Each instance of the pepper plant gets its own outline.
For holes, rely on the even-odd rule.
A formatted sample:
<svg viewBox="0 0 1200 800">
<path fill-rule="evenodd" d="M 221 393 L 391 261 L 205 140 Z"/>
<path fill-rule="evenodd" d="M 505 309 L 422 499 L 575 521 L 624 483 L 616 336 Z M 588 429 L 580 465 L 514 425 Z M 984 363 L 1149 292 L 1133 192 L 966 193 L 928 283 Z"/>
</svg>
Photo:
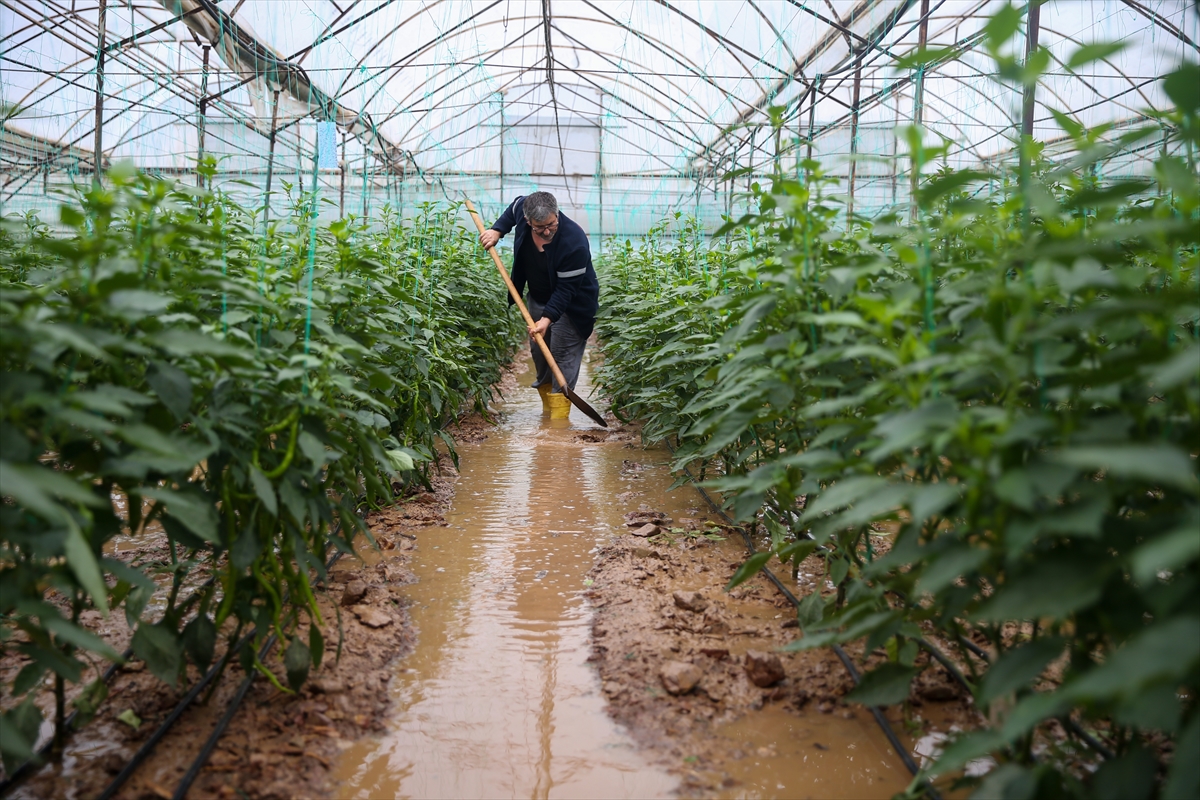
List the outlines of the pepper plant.
<svg viewBox="0 0 1200 800">
<path fill-rule="evenodd" d="M 34 219 L 5 221 L 0 231 L 0 548 L 0 645 L 28 662 L 4 691 L 0 746 L 7 769 L 31 756 L 42 716 L 35 689 L 53 675 L 57 732 L 62 733 L 68 685 L 80 681 L 87 662 L 120 660 L 113 648 L 79 624 L 82 611 L 123 612 L 133 631 L 132 650 L 156 676 L 174 687 L 186 678 L 187 663 L 206 668 L 251 629 L 256 637 L 239 652 L 244 666 L 279 682 L 257 655 L 260 640 L 279 634 L 290 689 L 297 688 L 323 656 L 322 619 L 312 590 L 330 550 L 353 551 L 356 536 L 370 536 L 357 510 L 391 501 L 409 483 L 427 480 L 444 423 L 469 402 L 483 408 L 521 330 L 505 311 L 503 288 L 450 209 L 425 207 L 414 221 L 389 212 L 374 226 L 349 219 L 319 225 L 314 195 L 296 197 L 291 217 L 268 223 L 221 192 L 200 191 L 114 168 L 105 187 L 95 186 L 62 209 L 62 229 L 54 232 Z M 156 572 L 133 567 L 112 555 L 114 538 L 144 536 L 157 530 L 169 543 L 170 563 Z M 81 721 L 93 713 L 106 692 L 98 679 L 75 698 Z M 146 604 L 157 590 L 167 593 L 164 612 L 149 615 Z M 304 641 L 295 634 L 302 620 L 313 622 Z"/>
</svg>

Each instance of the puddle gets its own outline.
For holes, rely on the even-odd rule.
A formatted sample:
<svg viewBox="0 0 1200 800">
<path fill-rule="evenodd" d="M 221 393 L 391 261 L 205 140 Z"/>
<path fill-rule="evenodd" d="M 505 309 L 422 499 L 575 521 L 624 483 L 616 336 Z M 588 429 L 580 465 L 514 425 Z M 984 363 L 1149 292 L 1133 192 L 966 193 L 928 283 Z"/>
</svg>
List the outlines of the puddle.
<svg viewBox="0 0 1200 800">
<path fill-rule="evenodd" d="M 526 388 L 531 376 L 526 372 L 503 408 L 504 421 L 484 442 L 460 446 L 462 472 L 445 527 L 422 532 L 412 568 L 421 581 L 407 590 L 420 642 L 391 684 L 396 714 L 386 737 L 358 742 L 344 753 L 334 780 L 341 798 L 598 797 L 668 797 L 679 781 L 653 765 L 607 715 L 596 672 L 588 665 L 590 612 L 581 594 L 596 546 L 623 524 L 623 507 L 614 499 L 630 485 L 621 475 L 622 461 L 645 454 L 617 443 L 578 442 L 579 431 L 597 429 L 576 409 L 569 420 L 544 420 L 538 393 Z M 577 390 L 586 398 L 590 390 L 586 363 Z M 665 499 L 648 493 L 643 502 L 657 503 Z"/>
<path fill-rule="evenodd" d="M 911 778 L 866 712 L 857 713 L 853 719 L 811 712 L 800 716 L 769 707 L 753 715 L 718 728 L 716 734 L 733 745 L 733 755 L 745 754 L 726 763 L 724 768 L 736 781 L 735 786 L 723 792 L 722 797 L 742 799 L 780 797 L 805 798 L 888 798 L 904 790 Z"/>
</svg>

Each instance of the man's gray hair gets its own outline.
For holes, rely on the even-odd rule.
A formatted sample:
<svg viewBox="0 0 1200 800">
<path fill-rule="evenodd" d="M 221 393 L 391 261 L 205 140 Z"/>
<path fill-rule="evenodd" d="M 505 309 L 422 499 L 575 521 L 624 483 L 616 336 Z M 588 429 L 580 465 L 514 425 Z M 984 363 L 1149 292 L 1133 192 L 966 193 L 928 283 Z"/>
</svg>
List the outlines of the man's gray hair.
<svg viewBox="0 0 1200 800">
<path fill-rule="evenodd" d="M 558 205 L 556 199 L 551 193 L 543 191 L 536 191 L 527 196 L 524 201 L 523 212 L 527 221 L 535 223 L 542 222 L 550 218 L 558 212 Z"/>
</svg>

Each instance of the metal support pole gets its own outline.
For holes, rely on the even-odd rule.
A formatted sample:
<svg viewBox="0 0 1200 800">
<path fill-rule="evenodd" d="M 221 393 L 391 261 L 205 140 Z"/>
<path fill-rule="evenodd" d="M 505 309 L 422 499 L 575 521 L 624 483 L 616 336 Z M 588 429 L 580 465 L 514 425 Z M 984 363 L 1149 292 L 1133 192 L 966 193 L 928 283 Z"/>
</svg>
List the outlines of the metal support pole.
<svg viewBox="0 0 1200 800">
<path fill-rule="evenodd" d="M 365 225 L 367 217 L 369 205 L 368 198 L 368 156 L 364 152 L 363 171 L 362 212 L 362 219 Z"/>
<path fill-rule="evenodd" d="M 895 207 L 898 202 L 898 171 L 899 141 L 898 136 L 893 135 L 893 152 L 891 182 L 892 196 L 892 206 Z M 898 130 L 900 126 L 900 105 L 898 97 L 895 108 L 896 113 L 894 130 Z"/>
<path fill-rule="evenodd" d="M 749 143 L 748 165 L 747 176 L 747 194 L 749 195 L 752 191 L 752 186 L 754 179 L 753 171 L 755 151 L 755 140 L 760 128 L 756 128 L 751 131 Z"/>
<path fill-rule="evenodd" d="M 822 79 L 820 75 L 816 75 L 813 82 L 812 99 L 810 105 L 809 112 L 808 129 L 807 160 L 811 161 L 813 157 L 813 139 L 815 132 L 815 109 Z"/>
<path fill-rule="evenodd" d="M 1028 196 L 1028 187 L 1030 179 L 1030 148 L 1033 130 L 1033 119 L 1036 102 L 1036 80 L 1025 84 L 1022 117 L 1022 133 L 1019 146 L 1020 173 L 1019 177 L 1023 201 L 1022 226 L 1027 236 L 1030 223 L 1030 216 Z M 1038 39 L 1040 24 L 1040 6 L 1038 0 L 1030 0 L 1027 12 L 1027 28 L 1025 62 L 1027 64 L 1038 46 Z"/>
<path fill-rule="evenodd" d="M 775 128 L 775 139 L 774 143 L 775 149 L 774 168 L 776 181 L 782 181 L 782 142 L 781 138 L 782 132 L 782 126 Z"/>
<path fill-rule="evenodd" d="M 603 92 L 599 96 L 600 108 L 598 131 L 598 154 L 597 177 L 599 204 L 598 213 L 598 234 L 597 245 L 602 251 L 603 243 L 604 217 L 604 177 L 603 154 L 603 127 L 604 119 Z"/>
<path fill-rule="evenodd" d="M 1030 58 L 1038 46 L 1040 23 L 1040 3 L 1036 0 L 1032 0 L 1029 5 L 1027 13 L 1027 29 L 1025 63 L 1028 64 Z M 1033 126 L 1036 101 L 1036 81 L 1025 85 L 1022 119 L 1022 133 L 1024 137 L 1031 137 L 1033 132 Z"/>
<path fill-rule="evenodd" d="M 296 168 L 299 195 L 304 194 L 304 174 L 303 163 L 302 144 L 299 125 L 297 124 L 295 131 L 297 135 L 296 144 L 297 170 Z M 315 178 L 314 180 L 314 189 L 315 187 Z"/>
<path fill-rule="evenodd" d="M 98 35 L 96 75 L 95 116 L 94 145 L 94 171 L 93 182 L 95 186 L 100 184 L 103 165 L 103 113 L 104 79 L 106 41 L 106 24 L 107 0 L 99 0 L 98 7 Z"/>
<path fill-rule="evenodd" d="M 211 46 L 203 45 L 203 62 L 201 80 L 200 97 L 198 101 L 198 135 L 197 174 L 197 186 L 203 188 L 204 180 L 199 168 L 204 158 L 206 133 L 207 90 L 209 73 L 209 62 Z"/>
<path fill-rule="evenodd" d="M 914 125 L 921 126 L 923 118 L 924 76 L 924 65 L 917 67 L 917 73 L 914 83 L 914 104 L 913 115 Z M 918 51 L 926 48 L 927 44 L 928 28 L 929 0 L 922 0 L 921 9 L 921 19 L 918 37 Z"/>
<path fill-rule="evenodd" d="M 851 113 L 850 154 L 847 217 L 847 227 L 849 227 L 854 213 L 857 164 L 858 137 L 860 110 L 861 82 L 861 58 L 857 63 L 854 74 Z"/>
<path fill-rule="evenodd" d="M 345 201 L 346 179 L 347 166 L 346 161 L 346 136 L 344 133 L 342 143 L 342 156 L 339 164 L 340 180 L 339 203 L 339 218 L 344 220 L 345 214 Z"/>
<path fill-rule="evenodd" d="M 506 130 L 505 123 L 504 96 L 502 92 L 500 95 L 500 144 L 499 167 L 499 197 L 502 207 L 506 207 L 507 203 L 505 193 L 505 136 Z"/>
<path fill-rule="evenodd" d="M 264 195 L 264 228 L 269 218 L 274 162 L 276 139 L 276 131 L 278 116 L 278 103 L 280 90 L 273 90 L 272 117 L 269 138 L 269 148 L 265 190 Z"/>
</svg>

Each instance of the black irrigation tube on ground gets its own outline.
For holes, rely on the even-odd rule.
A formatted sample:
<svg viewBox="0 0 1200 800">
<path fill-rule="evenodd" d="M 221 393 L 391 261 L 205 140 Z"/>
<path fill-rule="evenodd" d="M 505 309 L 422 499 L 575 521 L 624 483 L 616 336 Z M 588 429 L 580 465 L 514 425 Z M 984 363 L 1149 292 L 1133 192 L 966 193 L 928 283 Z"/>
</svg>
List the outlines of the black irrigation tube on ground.
<svg viewBox="0 0 1200 800">
<path fill-rule="evenodd" d="M 225 653 L 179 702 L 150 738 L 146 740 L 100 795 L 97 800 L 111 800 L 128 779 L 151 753 L 205 687 L 224 667 L 256 634 L 252 631 L 244 636 Z M 247 675 L 198 756 L 192 764 L 173 795 L 177 799 L 183 798 L 207 761 L 221 736 L 234 716 L 244 698 L 255 675 L 253 671 Z M 259 661 L 268 656 L 276 641 L 276 635 L 272 633 L 260 650 Z M 326 569 L 330 569 L 343 554 L 340 550 L 327 562 Z"/>
<path fill-rule="evenodd" d="M 915 777 L 919 774 L 919 768 L 901 742 L 880 708 L 876 706 L 869 706 L 869 710 L 907 770 Z M 743 528 L 737 525 L 696 481 L 685 466 L 684 471 L 693 485 L 713 510 L 723 518 L 730 526 L 738 528 L 742 536 L 747 549 L 752 556 L 757 552 L 750 534 Z M 761 571 L 768 579 L 794 607 L 798 608 L 801 602 L 765 565 Z M 855 685 L 859 684 L 860 676 L 849 655 L 840 645 L 834 644 L 832 648 L 846 669 Z M 934 800 L 941 800 L 941 795 L 928 779 L 922 781 L 927 795 Z M 663 439 L 670 451 L 674 454 L 675 450 L 668 439 Z"/>
<path fill-rule="evenodd" d="M 59 733 L 57 730 L 54 735 L 36 751 L 34 757 L 24 762 L 0 783 L 0 798 L 24 780 L 34 768 L 41 765 L 51 753 L 59 739 Z M 200 592 L 213 583 L 216 578 L 210 577 L 193 592 L 178 609 L 185 613 L 199 597 Z M 65 739 L 75 732 L 74 723 L 80 711 L 74 710 L 63 721 L 62 744 L 65 744 Z M 107 686 L 115 675 L 121 664 L 113 662 L 102 674 L 101 681 Z M 131 647 L 125 650 L 121 657 L 121 662 L 126 662 L 134 655 Z"/>
</svg>

